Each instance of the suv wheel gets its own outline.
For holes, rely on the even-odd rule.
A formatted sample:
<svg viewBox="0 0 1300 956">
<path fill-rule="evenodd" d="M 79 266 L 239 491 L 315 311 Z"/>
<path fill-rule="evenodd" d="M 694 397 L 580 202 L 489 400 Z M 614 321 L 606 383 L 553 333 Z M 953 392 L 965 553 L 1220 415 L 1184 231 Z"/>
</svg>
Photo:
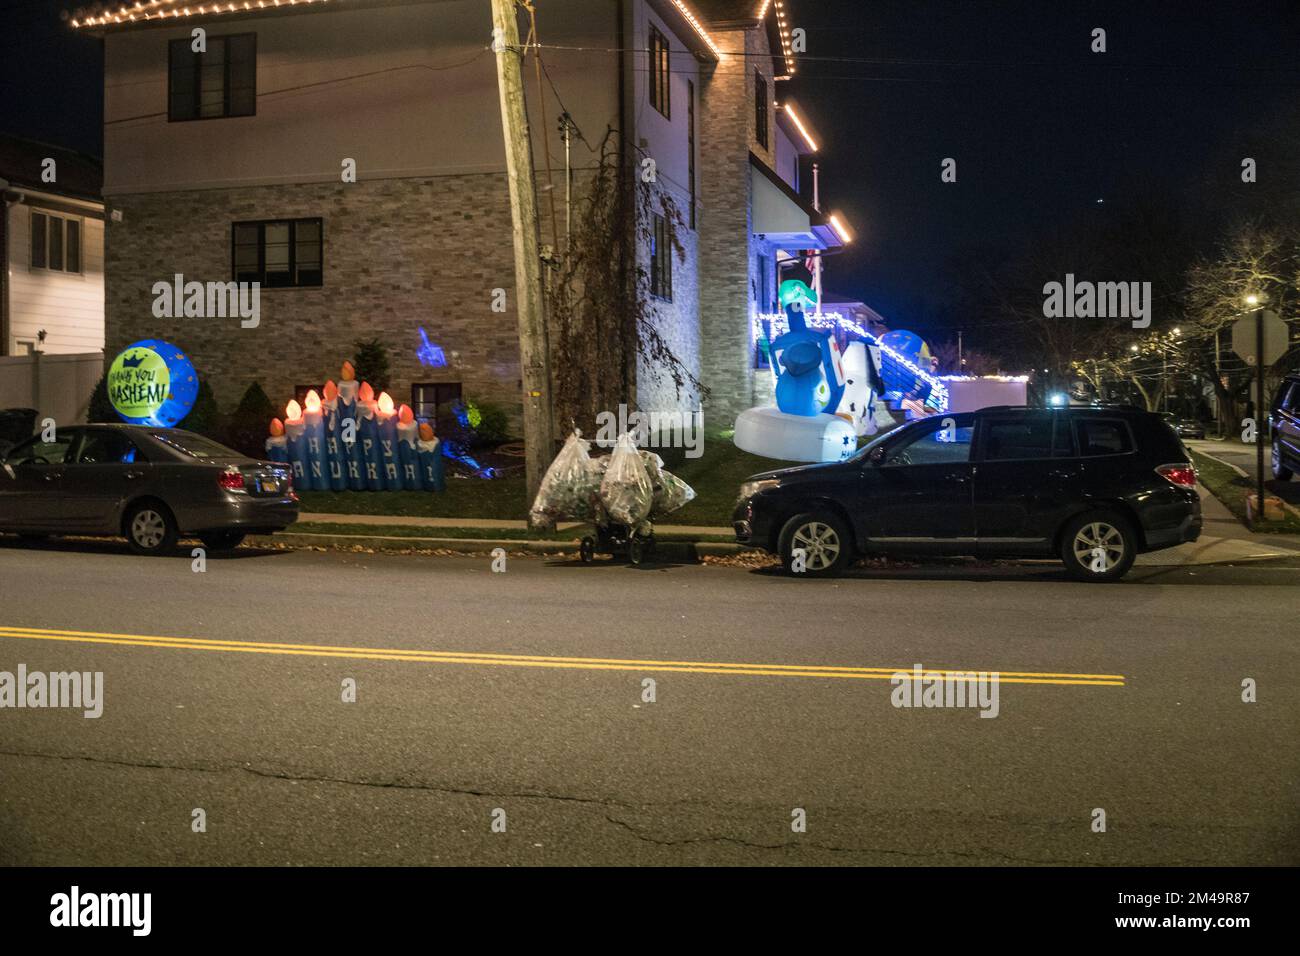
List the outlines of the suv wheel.
<svg viewBox="0 0 1300 956">
<path fill-rule="evenodd" d="M 156 555 L 170 553 L 175 547 L 178 536 L 175 520 L 166 507 L 156 502 L 144 502 L 133 507 L 128 514 L 124 523 L 126 536 L 131 549 L 139 554 Z"/>
<path fill-rule="evenodd" d="M 1129 521 L 1115 511 L 1095 511 L 1081 515 L 1067 524 L 1061 542 L 1061 558 L 1069 574 L 1080 581 L 1107 582 L 1118 580 L 1130 569 L 1137 554 L 1138 539 Z"/>
<path fill-rule="evenodd" d="M 1286 481 L 1290 480 L 1293 474 L 1292 470 L 1283 465 L 1280 442 L 1276 437 L 1272 445 L 1271 462 L 1272 473 L 1275 479 L 1281 481 Z"/>
<path fill-rule="evenodd" d="M 852 558 L 850 537 L 842 521 L 833 515 L 823 512 L 798 514 L 787 521 L 779 536 L 778 549 L 784 567 L 787 573 L 819 577 L 834 575 L 846 567 Z M 796 550 L 802 550 L 801 570 L 796 570 Z"/>
</svg>

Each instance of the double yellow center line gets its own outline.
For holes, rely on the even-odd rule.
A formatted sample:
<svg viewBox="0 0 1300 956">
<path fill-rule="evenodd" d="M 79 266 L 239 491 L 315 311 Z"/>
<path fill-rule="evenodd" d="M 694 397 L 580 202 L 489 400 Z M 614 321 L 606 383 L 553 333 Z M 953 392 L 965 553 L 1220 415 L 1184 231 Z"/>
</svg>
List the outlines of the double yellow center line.
<svg viewBox="0 0 1300 956">
<path fill-rule="evenodd" d="M 322 657 L 377 661 L 623 671 L 646 671 L 747 676 L 826 678 L 869 680 L 889 680 L 899 673 L 909 680 L 916 676 L 911 666 L 876 667 L 592 658 L 406 649 L 386 649 L 355 646 L 219 640 L 0 626 L 0 638 L 204 651 Z M 1002 683 L 1107 686 L 1125 686 L 1124 675 L 996 671 Z M 923 669 L 922 676 L 928 679 L 950 675 L 968 675 L 971 670 L 947 669 Z"/>
</svg>

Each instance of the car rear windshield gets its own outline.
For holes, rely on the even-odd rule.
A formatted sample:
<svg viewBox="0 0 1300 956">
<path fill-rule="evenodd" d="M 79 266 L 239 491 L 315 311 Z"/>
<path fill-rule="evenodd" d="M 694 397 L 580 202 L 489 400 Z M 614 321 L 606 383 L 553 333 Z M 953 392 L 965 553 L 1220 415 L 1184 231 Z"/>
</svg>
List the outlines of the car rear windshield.
<svg viewBox="0 0 1300 956">
<path fill-rule="evenodd" d="M 197 434 L 182 431 L 150 432 L 154 439 L 190 457 L 202 459 L 246 458 L 243 454 Z"/>
</svg>

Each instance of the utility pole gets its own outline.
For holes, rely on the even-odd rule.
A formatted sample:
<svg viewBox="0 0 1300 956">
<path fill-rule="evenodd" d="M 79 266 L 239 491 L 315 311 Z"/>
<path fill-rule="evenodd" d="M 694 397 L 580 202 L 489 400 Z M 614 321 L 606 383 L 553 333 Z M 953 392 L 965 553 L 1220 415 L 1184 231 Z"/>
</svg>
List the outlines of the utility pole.
<svg viewBox="0 0 1300 956">
<path fill-rule="evenodd" d="M 523 392 L 523 419 L 527 492 L 530 505 L 552 457 L 553 436 L 549 360 L 542 295 L 539 229 L 530 134 L 527 118 L 521 67 L 522 55 L 515 12 L 515 0 L 492 0 L 493 48 L 496 60 L 509 189 L 512 213 L 516 298 Z"/>
<path fill-rule="evenodd" d="M 960 375 L 964 375 L 964 365 L 962 343 L 963 332 L 960 329 L 957 334 L 957 363 L 956 374 Z"/>
</svg>

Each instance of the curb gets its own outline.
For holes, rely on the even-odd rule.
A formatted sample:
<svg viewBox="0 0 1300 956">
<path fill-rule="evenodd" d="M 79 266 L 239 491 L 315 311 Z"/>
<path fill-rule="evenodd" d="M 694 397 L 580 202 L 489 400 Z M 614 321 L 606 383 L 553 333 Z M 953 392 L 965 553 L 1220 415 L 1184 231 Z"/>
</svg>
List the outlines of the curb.
<svg viewBox="0 0 1300 956">
<path fill-rule="evenodd" d="M 540 554 L 578 553 L 579 539 L 556 541 L 539 541 L 526 539 L 358 535 L 282 532 L 272 535 L 249 535 L 247 544 L 258 547 L 321 548 L 344 550 L 361 548 L 390 552 L 417 550 L 445 551 L 467 554 L 486 554 L 499 547 L 510 552 L 526 552 Z M 703 556 L 728 556 L 751 550 L 740 545 L 715 542 L 663 541 L 656 544 L 655 554 L 656 558 L 679 562 L 696 562 Z"/>
</svg>

